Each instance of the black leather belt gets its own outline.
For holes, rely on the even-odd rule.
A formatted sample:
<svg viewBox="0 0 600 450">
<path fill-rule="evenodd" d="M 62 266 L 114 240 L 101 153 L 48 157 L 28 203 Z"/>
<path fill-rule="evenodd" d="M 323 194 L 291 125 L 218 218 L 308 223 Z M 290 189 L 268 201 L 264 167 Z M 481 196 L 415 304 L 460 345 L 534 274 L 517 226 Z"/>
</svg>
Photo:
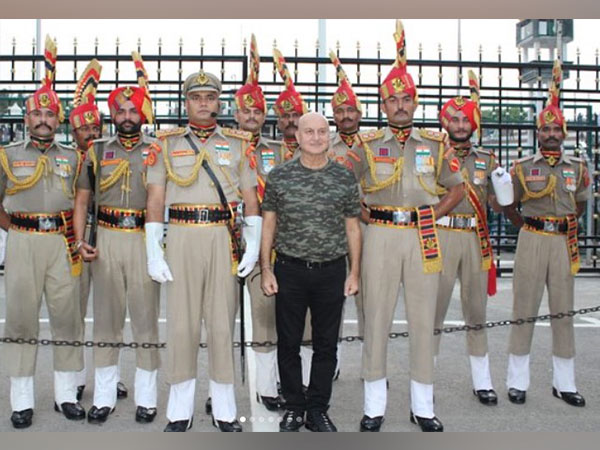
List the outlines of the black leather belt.
<svg viewBox="0 0 600 450">
<path fill-rule="evenodd" d="M 558 220 L 548 220 L 538 219 L 530 217 L 524 217 L 524 222 L 530 227 L 536 230 L 551 233 L 566 233 L 568 228 L 566 220 L 556 221 Z"/>
<path fill-rule="evenodd" d="M 144 227 L 145 219 L 145 214 L 141 211 L 133 211 L 131 212 L 115 210 L 111 213 L 101 207 L 98 212 L 98 224 L 110 228 L 116 228 L 130 230 L 140 230 Z"/>
<path fill-rule="evenodd" d="M 283 254 L 278 252 L 276 256 L 277 261 L 296 265 L 304 267 L 308 269 L 320 269 L 329 266 L 337 264 L 346 260 L 346 255 L 343 255 L 335 259 L 321 262 L 312 261 L 306 260 Z"/>
<path fill-rule="evenodd" d="M 395 225 L 408 225 L 416 223 L 418 220 L 417 212 L 413 210 L 400 211 L 376 209 L 372 208 L 370 211 L 370 217 L 371 219 Z"/>
<path fill-rule="evenodd" d="M 59 215 L 42 215 L 38 216 L 32 215 L 11 215 L 10 218 L 11 224 L 18 228 L 28 231 L 39 232 L 54 232 L 62 230 L 63 226 L 63 218 Z"/>
<path fill-rule="evenodd" d="M 175 209 L 173 208 L 169 208 L 169 219 L 186 223 L 200 223 L 223 222 L 227 221 L 231 219 L 231 213 L 229 210 L 225 211 L 221 209 L 210 209 L 206 208 L 202 209 L 192 209 L 184 210 L 180 208 Z"/>
</svg>

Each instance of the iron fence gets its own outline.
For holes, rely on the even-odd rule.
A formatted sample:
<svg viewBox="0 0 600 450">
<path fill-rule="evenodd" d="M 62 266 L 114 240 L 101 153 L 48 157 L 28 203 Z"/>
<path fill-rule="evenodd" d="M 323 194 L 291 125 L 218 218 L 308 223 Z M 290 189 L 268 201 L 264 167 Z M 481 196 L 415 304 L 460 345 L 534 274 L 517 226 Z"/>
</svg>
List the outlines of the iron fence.
<svg viewBox="0 0 600 450">
<path fill-rule="evenodd" d="M 439 129 L 438 111 L 446 100 L 458 94 L 469 95 L 467 72 L 470 68 L 478 75 L 481 89 L 482 131 L 479 144 L 494 151 L 501 165 L 508 166 L 512 160 L 530 154 L 536 147 L 535 119 L 547 96 L 547 81 L 553 62 L 542 60 L 539 52 L 534 61 L 524 61 L 521 52 L 516 61 L 505 61 L 499 48 L 496 60 L 484 60 L 481 47 L 477 59 L 463 59 L 462 51 L 453 59 L 445 58 L 440 45 L 437 59 L 424 59 L 421 46 L 415 59 L 408 59 L 409 70 L 418 86 L 421 107 L 415 115 L 415 126 Z M 562 90 L 562 106 L 568 121 L 569 135 L 565 143 L 565 151 L 588 159 L 592 183 L 592 198 L 582 219 L 579 237 L 583 263 L 581 273 L 600 273 L 600 196 L 598 189 L 600 182 L 600 124 L 597 113 L 600 109 L 600 67 L 598 50 L 591 61 L 582 61 L 579 49 L 574 60 L 562 62 L 565 78 Z M 160 39 L 157 48 L 144 49 L 139 41 L 136 50 L 142 54 L 150 79 L 150 87 L 156 114 L 156 123 L 146 131 L 151 133 L 161 128 L 184 124 L 186 120 L 181 89 L 187 75 L 202 68 L 219 76 L 223 85 L 223 112 L 219 120 L 223 125 L 233 125 L 233 95 L 246 78 L 248 69 L 246 41 L 240 54 L 229 53 L 223 40 L 220 53 L 206 54 L 202 40 L 197 53 L 186 53 L 181 40 L 177 52 L 165 53 Z M 42 56 L 36 53 L 35 41 L 29 53 L 18 53 L 14 39 L 11 54 L 0 55 L 0 143 L 6 143 L 23 137 L 23 106 L 25 98 L 37 89 Z M 93 54 L 79 54 L 76 41 L 70 54 L 58 53 L 55 88 L 69 111 L 77 78 L 89 60 L 96 57 L 104 67 L 98 93 L 98 100 L 101 110 L 107 111 L 106 100 L 111 90 L 120 85 L 135 84 L 135 72 L 129 49 L 124 50 L 117 39 L 113 54 L 99 54 L 97 40 Z M 360 127 L 371 128 L 385 126 L 385 118 L 380 107 L 378 89 L 394 61 L 382 55 L 379 44 L 374 52 L 366 55 L 358 43 L 352 55 L 344 52 L 337 45 L 337 53 L 365 109 Z M 295 80 L 296 86 L 311 109 L 321 111 L 331 118 L 330 99 L 338 84 L 328 56 L 319 54 L 318 44 L 313 55 L 299 55 L 297 44 L 292 54 L 284 55 Z M 490 227 L 500 274 L 512 271 L 511 257 L 516 245 L 516 231 L 505 218 L 490 211 Z M 260 82 L 270 107 L 283 87 L 270 56 L 262 55 L 261 60 Z M 276 120 L 274 114 L 268 114 L 264 133 L 276 137 Z M 64 123 L 58 135 L 67 143 L 71 141 L 69 123 Z M 105 117 L 106 131 L 111 132 L 109 118 Z"/>
</svg>

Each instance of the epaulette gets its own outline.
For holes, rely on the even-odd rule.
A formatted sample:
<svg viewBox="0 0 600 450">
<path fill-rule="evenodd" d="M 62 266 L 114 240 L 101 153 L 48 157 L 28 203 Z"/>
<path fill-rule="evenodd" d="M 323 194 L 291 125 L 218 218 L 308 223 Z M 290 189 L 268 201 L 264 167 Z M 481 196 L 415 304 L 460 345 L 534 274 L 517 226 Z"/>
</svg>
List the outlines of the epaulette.
<svg viewBox="0 0 600 450">
<path fill-rule="evenodd" d="M 75 151 L 76 149 L 76 147 L 69 145 L 64 144 L 59 142 L 56 142 L 57 146 L 61 148 L 62 149 L 66 150 Z"/>
<path fill-rule="evenodd" d="M 362 142 L 367 142 L 382 138 L 385 134 L 385 130 L 381 129 L 377 129 L 379 130 L 374 130 L 366 131 L 359 133 L 359 137 Z"/>
<path fill-rule="evenodd" d="M 18 141 L 4 145 L 3 147 L 6 149 L 7 149 L 18 146 L 23 145 L 24 145 L 25 141 L 26 140 L 20 140 L 22 141 Z"/>
<path fill-rule="evenodd" d="M 585 157 L 572 156 L 570 154 L 569 159 L 572 161 L 580 163 L 587 163 Z"/>
<path fill-rule="evenodd" d="M 446 138 L 446 134 L 442 132 L 435 131 L 426 129 L 420 129 L 419 132 L 421 137 L 432 140 L 440 142 L 444 141 Z"/>
<path fill-rule="evenodd" d="M 529 160 L 533 159 L 535 155 L 530 155 L 514 160 L 513 163 L 514 165 L 519 164 L 520 164 Z"/>
<path fill-rule="evenodd" d="M 163 139 L 170 136 L 181 135 L 185 133 L 187 128 L 179 127 L 178 128 L 174 128 L 162 130 L 157 130 L 156 133 L 156 137 L 159 139 Z"/>
<path fill-rule="evenodd" d="M 242 130 L 238 129 L 228 128 L 223 127 L 225 128 L 221 128 L 222 133 L 226 136 L 241 139 L 248 141 L 252 140 L 252 133 L 247 131 Z"/>
<path fill-rule="evenodd" d="M 495 156 L 493 151 L 478 147 L 473 147 L 474 151 L 478 153 L 481 153 L 487 155 L 491 155 L 489 156 L 495 157 Z"/>
</svg>

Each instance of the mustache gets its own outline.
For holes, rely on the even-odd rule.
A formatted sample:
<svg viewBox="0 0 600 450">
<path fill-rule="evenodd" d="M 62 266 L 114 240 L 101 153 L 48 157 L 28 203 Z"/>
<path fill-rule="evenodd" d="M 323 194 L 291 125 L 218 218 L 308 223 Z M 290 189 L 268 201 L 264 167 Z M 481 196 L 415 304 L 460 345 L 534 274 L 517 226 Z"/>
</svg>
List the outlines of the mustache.
<svg viewBox="0 0 600 450">
<path fill-rule="evenodd" d="M 124 126 L 128 125 L 130 126 L 134 126 L 136 125 L 133 121 L 127 120 L 126 120 L 120 124 L 120 126 Z"/>
<path fill-rule="evenodd" d="M 39 129 L 37 128 L 45 127 L 49 129 L 50 129 L 50 125 L 49 127 L 46 123 L 42 123 L 38 124 L 38 125 L 33 128 L 35 129 Z"/>
</svg>

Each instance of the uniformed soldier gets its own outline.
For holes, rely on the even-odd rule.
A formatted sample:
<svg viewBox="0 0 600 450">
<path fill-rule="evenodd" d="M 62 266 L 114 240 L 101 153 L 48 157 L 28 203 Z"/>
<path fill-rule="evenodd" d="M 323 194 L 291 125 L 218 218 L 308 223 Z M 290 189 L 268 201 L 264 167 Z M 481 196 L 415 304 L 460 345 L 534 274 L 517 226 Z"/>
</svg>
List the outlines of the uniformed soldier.
<svg viewBox="0 0 600 450">
<path fill-rule="evenodd" d="M 336 54 L 331 51 L 330 57 L 336 70 L 339 86 L 332 97 L 331 102 L 333 113 L 333 117 L 338 130 L 332 134 L 328 157 L 341 164 L 353 173 L 358 180 L 360 174 L 361 160 L 357 148 L 357 137 L 362 116 L 362 104 L 352 88 L 347 76 Z M 360 289 L 358 293 L 354 295 L 358 324 L 358 335 L 363 336 L 364 315 L 362 309 L 362 293 Z M 337 363 L 334 379 L 338 378 L 340 374 L 341 358 L 341 348 L 338 344 Z M 364 236 L 366 224 L 361 221 L 361 235 Z M 340 338 L 343 333 L 343 319 L 340 328 Z"/>
<path fill-rule="evenodd" d="M 295 134 L 298 129 L 298 122 L 300 117 L 304 114 L 308 112 L 308 108 L 301 95 L 295 88 L 292 77 L 287 67 L 284 57 L 278 49 L 274 49 L 273 54 L 274 62 L 281 77 L 285 84 L 285 89 L 280 93 L 273 106 L 278 118 L 277 123 L 278 128 L 282 135 L 282 149 L 284 160 L 288 160 L 295 156 L 298 144 Z"/>
<path fill-rule="evenodd" d="M 148 156 L 148 191 L 146 233 L 149 275 L 158 282 L 170 281 L 167 285 L 167 373 L 170 390 L 167 412 L 168 424 L 164 431 L 185 431 L 191 427 L 194 410 L 194 396 L 197 372 L 197 358 L 202 320 L 207 332 L 208 358 L 213 424 L 222 431 L 243 431 L 237 417 L 234 389 L 233 333 L 237 307 L 236 274 L 248 275 L 258 259 L 261 224 L 256 189 L 257 182 L 256 171 L 251 168 L 246 154 L 251 144 L 252 133 L 219 127 L 216 120 L 220 107 L 221 82 L 215 76 L 202 70 L 187 77 L 183 87 L 189 122 L 187 127 L 160 133 L 158 143 Z M 242 233 L 247 246 L 240 262 L 233 227 L 234 213 L 242 199 L 244 203 L 244 224 Z M 163 233 L 164 204 L 169 208 L 166 262 L 160 244 Z"/>
<path fill-rule="evenodd" d="M 86 261 L 92 261 L 92 271 L 95 282 L 94 309 L 94 340 L 100 342 L 122 342 L 126 313 L 129 309 L 134 341 L 157 343 L 160 290 L 160 286 L 147 275 L 143 227 L 145 218 L 146 190 L 146 173 L 145 160 L 149 154 L 153 139 L 147 137 L 140 131 L 143 123 L 153 123 L 153 114 L 146 74 L 140 55 L 133 51 L 133 57 L 138 77 L 139 87 L 130 86 L 120 87 L 111 92 L 108 99 L 111 116 L 118 133 L 111 138 L 94 141 L 88 152 L 84 174 L 80 177 L 75 205 L 75 229 L 81 254 Z M 89 423 L 103 423 L 114 410 L 117 398 L 119 348 L 95 347 L 94 351 L 95 369 L 94 403 L 88 414 Z M 157 348 L 137 348 L 136 353 L 135 400 L 137 407 L 135 417 L 137 422 L 148 423 L 153 421 L 157 412 L 157 375 L 160 359 Z M 84 240 L 85 224 L 92 189 L 96 195 L 98 229 L 97 244 L 95 248 Z"/>
<path fill-rule="evenodd" d="M 283 162 L 299 156 L 296 134 L 301 116 L 308 112 L 308 107 L 302 96 L 296 89 L 290 72 L 287 67 L 285 59 L 278 49 L 274 49 L 273 54 L 275 66 L 281 77 L 284 82 L 285 88 L 280 94 L 274 103 L 273 108 L 278 118 L 277 123 L 278 128 L 282 136 L 281 147 L 281 151 Z M 310 377 L 313 353 L 312 348 L 306 345 L 301 345 L 300 352 L 302 371 L 303 386 L 306 391 L 310 383 Z M 306 317 L 303 341 L 309 341 L 312 335 L 310 309 Z"/>
<path fill-rule="evenodd" d="M 412 122 L 418 99 L 414 81 L 406 70 L 405 38 L 402 24 L 398 19 L 394 36 L 397 44 L 396 63 L 380 88 L 383 112 L 387 115 L 389 126 L 383 129 L 359 134 L 364 158 L 367 162 L 361 182 L 366 204 L 370 210 L 370 223 L 366 230 L 362 267 L 363 306 L 365 318 L 363 356 L 363 373 L 365 394 L 364 415 L 360 424 L 361 431 L 379 431 L 384 418 L 387 397 L 386 378 L 387 345 L 401 284 L 404 288 L 404 295 L 409 334 L 410 360 L 411 421 L 419 425 L 423 431 L 443 431 L 443 424 L 435 417 L 433 405 L 433 334 L 437 291 L 442 262 L 435 222 L 436 218 L 442 217 L 459 203 L 463 196 L 463 185 L 459 162 L 450 150 L 446 150 L 445 137 L 442 133 L 415 129 Z M 448 189 L 448 193 L 439 199 L 438 184 Z"/>
<path fill-rule="evenodd" d="M 537 123 L 539 148 L 535 154 L 516 161 L 511 170 L 514 188 L 514 203 L 504 210 L 514 225 L 520 228 L 515 258 L 513 288 L 513 319 L 524 318 L 537 315 L 545 286 L 548 290 L 548 301 L 551 314 L 566 313 L 574 308 L 574 276 L 579 270 L 580 260 L 577 235 L 578 218 L 584 211 L 586 202 L 590 197 L 590 180 L 585 160 L 565 154 L 562 144 L 567 135 L 566 121 L 559 107 L 559 92 L 562 75 L 560 62 L 556 61 L 547 105 L 539 115 Z M 551 322 L 552 331 L 553 395 L 571 405 L 580 407 L 585 405 L 584 397 L 576 391 L 574 363 L 575 350 L 573 320 L 570 316 Z M 512 403 L 523 404 L 526 400 L 526 392 L 530 383 L 529 356 L 534 328 L 533 322 L 511 328 L 507 379 L 508 397 Z M 520 201 L 521 205 L 520 215 L 515 209 Z"/>
<path fill-rule="evenodd" d="M 235 94 L 235 101 L 236 109 L 234 115 L 240 129 L 252 133 L 251 147 L 247 148 L 250 166 L 257 171 L 257 188 L 258 202 L 262 203 L 267 176 L 274 167 L 282 162 L 281 142 L 268 139 L 261 136 L 261 131 L 266 119 L 267 109 L 266 101 L 261 88 L 258 83 L 260 62 L 256 40 L 252 34 L 250 49 L 249 73 L 247 81 Z M 269 341 L 275 343 L 277 339 L 275 324 L 275 296 L 265 296 L 261 288 L 260 268 L 257 264 L 247 279 L 251 299 L 252 325 L 252 341 L 261 342 Z M 256 359 L 256 392 L 257 398 L 268 410 L 273 411 L 283 408 L 284 402 L 277 390 L 277 355 L 275 346 L 254 348 Z"/>
<path fill-rule="evenodd" d="M 81 156 L 71 148 L 62 145 L 55 140 L 55 133 L 64 118 L 63 107 L 57 95 L 51 88 L 55 73 L 56 47 L 53 41 L 47 36 L 45 50 L 46 74 L 41 87 L 26 100 L 25 124 L 30 132 L 26 140 L 0 149 L 0 194 L 4 207 L 0 207 L 0 225 L 8 231 L 5 278 L 6 284 L 6 321 L 4 332 L 7 337 L 26 340 L 39 337 L 39 312 L 43 293 L 47 303 L 52 336 L 54 340 L 79 341 L 83 338 L 79 297 L 79 276 L 81 272 L 81 260 L 76 249 L 73 228 L 73 202 L 75 186 L 82 162 Z M 31 426 L 34 406 L 34 378 L 37 350 L 37 345 L 5 344 L 4 349 L 10 380 L 11 422 L 15 428 L 25 428 Z M 77 372 L 83 369 L 83 347 L 66 345 L 54 347 L 54 382 L 55 410 L 63 413 L 67 419 L 80 420 L 85 419 L 85 411 L 77 400 Z"/>
<path fill-rule="evenodd" d="M 95 101 L 96 92 L 100 77 L 102 67 L 97 60 L 93 59 L 84 70 L 78 81 L 73 102 L 73 108 L 70 113 L 69 118 L 73 137 L 77 150 L 85 162 L 88 148 L 92 140 L 102 138 L 102 118 Z M 80 280 L 80 297 L 82 324 L 83 330 L 85 330 L 85 321 L 91 284 L 91 272 L 89 264 L 83 264 Z M 86 367 L 78 375 L 77 399 L 81 400 L 86 382 Z M 119 381 L 117 385 L 117 398 L 123 398 L 127 397 L 128 392 L 125 386 Z M 89 213 L 84 239 L 88 239 L 92 216 Z"/>
<path fill-rule="evenodd" d="M 479 86 L 475 74 L 469 70 L 469 81 L 471 92 L 471 100 L 459 96 L 446 101 L 440 112 L 440 122 L 449 135 L 450 144 L 454 149 L 461 164 L 466 193 L 465 197 L 451 213 L 437 220 L 438 233 L 443 262 L 438 291 L 435 328 L 442 329 L 457 276 L 460 280 L 462 311 L 466 325 L 484 324 L 486 319 L 487 294 L 494 295 L 488 288 L 495 288 L 495 268 L 487 221 L 487 208 L 488 200 L 500 212 L 493 196 L 492 172 L 497 168 L 497 162 L 492 152 L 471 145 L 471 137 L 475 131 L 479 134 L 481 118 L 479 106 Z M 468 331 L 466 335 L 473 385 L 473 392 L 484 405 L 497 405 L 497 395 L 493 388 L 490 373 L 486 329 Z M 435 355 L 439 354 L 441 334 L 435 336 Z M 488 277 L 492 278 L 488 286 Z"/>
</svg>

